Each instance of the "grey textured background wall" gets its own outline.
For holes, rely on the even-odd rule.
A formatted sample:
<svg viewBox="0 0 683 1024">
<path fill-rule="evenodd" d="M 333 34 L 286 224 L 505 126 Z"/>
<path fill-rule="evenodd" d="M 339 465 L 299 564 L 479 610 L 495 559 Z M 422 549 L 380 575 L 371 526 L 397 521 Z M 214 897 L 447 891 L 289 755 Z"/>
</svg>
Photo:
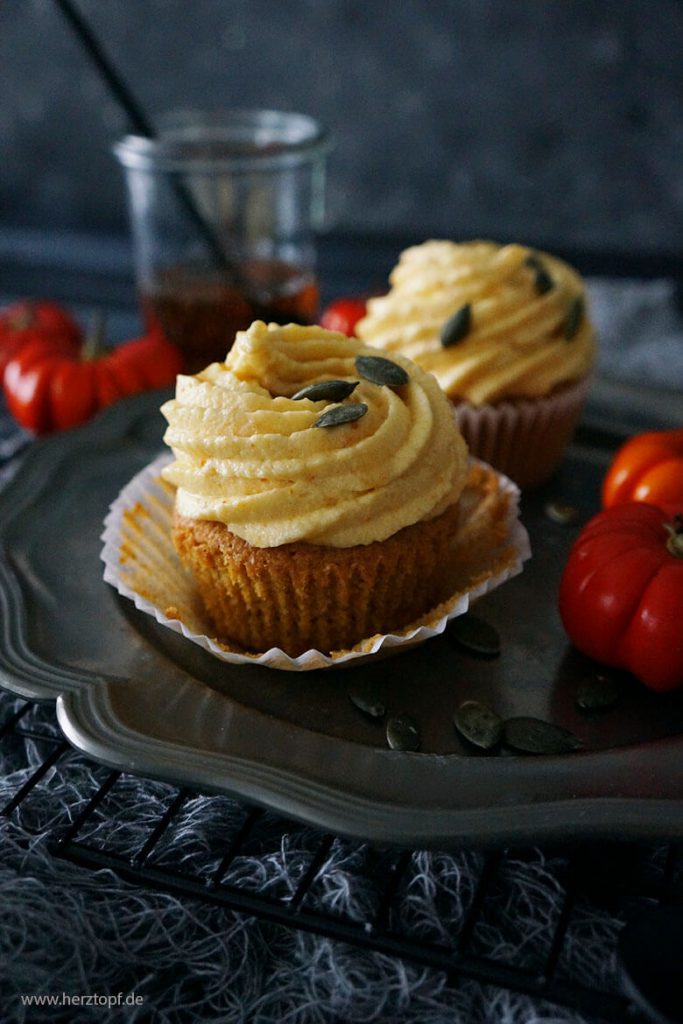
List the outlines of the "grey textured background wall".
<svg viewBox="0 0 683 1024">
<path fill-rule="evenodd" d="M 677 251 L 683 228 L 683 3 L 673 0 L 459 0 L 295 0 L 75 0 L 150 115 L 181 106 L 257 106 L 302 110 L 328 123 L 338 143 L 329 165 L 329 225 L 345 230 L 494 237 L 602 248 Z M 122 179 L 110 153 L 111 142 L 126 129 L 125 118 L 86 59 L 53 0 L 4 0 L 0 5 L 0 140 L 0 226 L 123 232 L 126 226 Z"/>
</svg>

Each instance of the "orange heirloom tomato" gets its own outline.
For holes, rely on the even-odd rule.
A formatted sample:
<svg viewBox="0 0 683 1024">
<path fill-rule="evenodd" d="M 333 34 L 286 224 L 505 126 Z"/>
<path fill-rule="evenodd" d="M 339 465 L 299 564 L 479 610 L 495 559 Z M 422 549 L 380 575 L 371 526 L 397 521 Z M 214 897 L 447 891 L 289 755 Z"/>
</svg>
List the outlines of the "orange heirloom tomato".
<svg viewBox="0 0 683 1024">
<path fill-rule="evenodd" d="M 629 502 L 604 510 L 592 518 L 580 533 L 570 551 L 560 584 L 559 609 L 564 627 L 575 646 L 585 654 L 606 665 L 627 670 L 651 689 L 663 691 L 683 686 L 683 514 L 670 516 L 662 509 L 643 502 Z"/>
<path fill-rule="evenodd" d="M 23 345 L 8 362 L 4 370 L 3 385 L 7 406 L 17 421 L 27 429 L 37 434 L 45 434 L 73 427 L 85 422 L 101 409 L 126 396 L 170 385 L 183 367 L 180 351 L 160 335 L 154 334 L 124 343 L 110 351 L 91 357 L 86 356 L 79 340 L 66 337 L 38 338 Z"/>
<path fill-rule="evenodd" d="M 604 509 L 630 501 L 650 502 L 675 512 L 683 510 L 683 428 L 677 430 L 642 433 L 630 439 L 619 449 L 603 481 L 602 502 Z"/>
<path fill-rule="evenodd" d="M 0 309 L 0 378 L 8 361 L 21 346 L 30 341 L 47 337 L 58 338 L 66 338 L 76 342 L 81 340 L 81 329 L 68 310 L 52 301 L 43 299 L 23 299 Z"/>
<path fill-rule="evenodd" d="M 320 319 L 320 324 L 326 329 L 342 333 L 350 337 L 354 337 L 356 324 L 366 315 L 366 300 L 359 296 L 346 296 L 331 302 L 324 310 Z"/>
</svg>

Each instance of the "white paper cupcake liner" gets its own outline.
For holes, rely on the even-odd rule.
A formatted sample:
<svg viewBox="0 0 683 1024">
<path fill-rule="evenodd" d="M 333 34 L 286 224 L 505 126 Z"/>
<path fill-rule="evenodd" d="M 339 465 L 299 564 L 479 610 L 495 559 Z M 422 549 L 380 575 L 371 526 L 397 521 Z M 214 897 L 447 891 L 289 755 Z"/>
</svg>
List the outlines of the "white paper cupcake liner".
<svg viewBox="0 0 683 1024">
<path fill-rule="evenodd" d="M 420 643 L 443 632 L 450 620 L 466 612 L 474 600 L 493 590 L 520 572 L 524 562 L 531 554 L 527 532 L 519 520 L 519 490 L 513 482 L 497 472 L 497 503 L 505 507 L 504 535 L 497 540 L 486 557 L 486 564 L 478 565 L 468 588 L 457 587 L 452 597 L 419 621 L 394 633 L 367 638 L 347 651 L 327 653 L 313 649 L 293 658 L 277 647 L 254 655 L 213 638 L 191 578 L 180 562 L 170 538 L 175 490 L 161 479 L 160 470 L 171 458 L 170 453 L 164 453 L 131 479 L 112 504 L 104 523 L 102 558 L 104 562 L 104 579 L 138 608 L 224 662 L 235 664 L 256 664 L 289 671 L 303 671 L 358 663 Z M 462 528 L 466 545 L 467 521 Z M 470 514 L 476 515 L 476 501 Z"/>
</svg>

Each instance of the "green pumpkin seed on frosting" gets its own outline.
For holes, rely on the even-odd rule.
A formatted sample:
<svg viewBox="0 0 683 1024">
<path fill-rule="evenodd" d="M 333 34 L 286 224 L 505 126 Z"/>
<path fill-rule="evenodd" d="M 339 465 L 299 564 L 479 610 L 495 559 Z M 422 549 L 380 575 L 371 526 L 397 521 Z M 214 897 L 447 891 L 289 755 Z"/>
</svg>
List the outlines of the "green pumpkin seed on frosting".
<svg viewBox="0 0 683 1024">
<path fill-rule="evenodd" d="M 539 295 L 543 295 L 554 288 L 554 281 L 540 257 L 536 253 L 531 253 L 525 261 L 526 265 L 534 272 L 534 283 L 536 290 Z"/>
<path fill-rule="evenodd" d="M 578 296 L 570 303 L 564 324 L 564 338 L 571 341 L 577 334 L 583 318 L 585 309 L 585 304 L 582 296 Z"/>
<path fill-rule="evenodd" d="M 394 387 L 408 384 L 409 377 L 404 368 L 392 361 L 380 356 L 369 356 L 361 355 L 355 358 L 355 366 L 359 374 L 367 380 L 376 385 Z"/>
<path fill-rule="evenodd" d="M 440 337 L 441 345 L 446 348 L 456 344 L 465 338 L 471 329 L 472 323 L 472 310 L 471 303 L 467 303 L 461 307 L 447 320 L 442 328 Z"/>
<path fill-rule="evenodd" d="M 340 405 L 334 406 L 324 412 L 313 424 L 314 427 L 331 427 L 348 423 L 358 420 L 368 412 L 368 406 L 364 403 L 350 403 L 346 405 Z"/>
<path fill-rule="evenodd" d="M 292 396 L 292 400 L 308 399 L 312 401 L 324 401 L 340 402 L 351 395 L 357 386 L 359 381 L 333 380 L 322 381 L 305 386 Z"/>
</svg>

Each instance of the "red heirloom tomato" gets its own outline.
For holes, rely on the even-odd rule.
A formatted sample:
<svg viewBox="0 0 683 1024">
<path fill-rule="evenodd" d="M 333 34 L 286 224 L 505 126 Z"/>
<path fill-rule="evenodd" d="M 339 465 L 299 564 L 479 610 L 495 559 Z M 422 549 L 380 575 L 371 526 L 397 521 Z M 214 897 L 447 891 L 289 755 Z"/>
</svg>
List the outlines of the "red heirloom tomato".
<svg viewBox="0 0 683 1024">
<path fill-rule="evenodd" d="M 603 481 L 602 496 L 603 507 L 607 508 L 629 501 L 644 501 L 677 511 L 683 511 L 683 428 L 677 430 L 648 432 L 633 437 L 619 449 Z"/>
<path fill-rule="evenodd" d="M 666 691 L 683 685 L 683 513 L 670 518 L 661 508 L 645 503 L 630 502 L 605 510 L 593 517 L 580 533 L 570 552 L 560 585 L 559 608 L 564 626 L 575 647 L 603 664 L 628 670 L 652 690 Z"/>
<path fill-rule="evenodd" d="M 356 323 L 366 314 L 366 302 L 364 298 L 348 296 L 338 299 L 328 305 L 322 314 L 320 321 L 322 326 L 329 330 L 340 332 L 350 337 L 354 336 Z"/>
<path fill-rule="evenodd" d="M 70 339 L 75 342 L 79 341 L 82 335 L 80 326 L 68 311 L 56 303 L 48 300 L 27 300 L 16 302 L 0 310 L 0 376 L 11 356 L 26 342 L 46 337 L 57 337 Z"/>
<path fill-rule="evenodd" d="M 8 408 L 20 424 L 36 434 L 43 434 L 76 426 L 86 421 L 98 411 L 122 397 L 171 384 L 183 367 L 180 351 L 160 335 L 155 334 L 130 341 L 102 354 L 89 357 L 84 351 L 79 341 L 65 337 L 39 338 L 25 344 L 8 362 L 4 372 L 3 385 Z"/>
</svg>

